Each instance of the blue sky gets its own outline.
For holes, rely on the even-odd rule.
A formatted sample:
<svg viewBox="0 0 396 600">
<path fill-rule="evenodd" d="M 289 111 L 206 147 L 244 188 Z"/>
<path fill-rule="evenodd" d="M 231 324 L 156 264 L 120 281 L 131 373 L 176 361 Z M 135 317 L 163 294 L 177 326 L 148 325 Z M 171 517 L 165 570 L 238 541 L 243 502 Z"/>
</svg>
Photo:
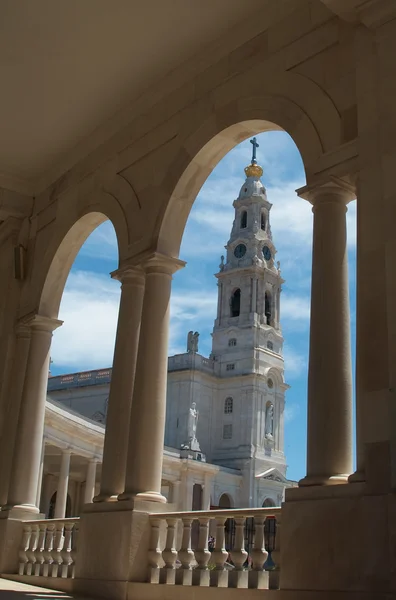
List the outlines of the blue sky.
<svg viewBox="0 0 396 600">
<path fill-rule="evenodd" d="M 281 297 L 281 322 L 284 339 L 285 377 L 291 388 L 286 394 L 285 431 L 285 449 L 288 466 L 288 478 L 299 479 L 305 475 L 307 380 L 312 232 L 312 214 L 310 204 L 296 195 L 295 190 L 305 184 L 305 176 L 301 157 L 293 141 L 285 132 L 273 131 L 256 135 L 260 146 L 257 153 L 258 161 L 264 169 L 262 180 L 267 190 L 267 197 L 272 204 L 271 221 L 273 240 L 278 251 L 276 259 L 281 261 L 282 276 L 286 280 Z M 187 267 L 175 275 L 172 290 L 169 355 L 185 351 L 187 332 L 192 329 L 200 332 L 199 352 L 208 356 L 211 348 L 211 332 L 216 313 L 217 300 L 216 273 L 230 233 L 234 214 L 232 205 L 245 178 L 243 169 L 251 161 L 251 144 L 247 140 L 230 151 L 213 171 L 197 196 L 186 226 L 179 258 L 187 261 Z M 112 363 L 119 299 L 119 283 L 110 279 L 108 273 L 117 268 L 117 247 L 115 233 L 110 222 L 106 222 L 94 231 L 80 250 L 67 281 L 61 305 L 59 318 L 64 319 L 64 325 L 54 333 L 51 371 L 53 375 L 69 372 L 107 367 Z M 355 344 L 356 203 L 352 202 L 347 213 L 352 335 L 352 349 Z"/>
</svg>

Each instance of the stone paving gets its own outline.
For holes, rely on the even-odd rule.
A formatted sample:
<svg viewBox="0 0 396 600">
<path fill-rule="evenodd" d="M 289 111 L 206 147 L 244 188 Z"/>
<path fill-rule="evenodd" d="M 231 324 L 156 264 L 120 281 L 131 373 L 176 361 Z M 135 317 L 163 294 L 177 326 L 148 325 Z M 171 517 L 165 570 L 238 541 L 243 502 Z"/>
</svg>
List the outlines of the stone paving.
<svg viewBox="0 0 396 600">
<path fill-rule="evenodd" d="M 62 592 L 38 587 L 0 578 L 0 600 L 66 600 L 70 599 L 77 600 L 83 600 L 82 598 Z"/>
</svg>

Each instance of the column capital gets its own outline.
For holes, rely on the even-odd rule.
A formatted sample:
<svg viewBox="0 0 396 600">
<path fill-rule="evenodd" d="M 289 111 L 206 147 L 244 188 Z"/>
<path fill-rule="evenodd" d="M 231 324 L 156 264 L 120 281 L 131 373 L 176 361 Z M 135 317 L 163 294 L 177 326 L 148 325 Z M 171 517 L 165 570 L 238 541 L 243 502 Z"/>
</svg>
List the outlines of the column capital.
<svg viewBox="0 0 396 600">
<path fill-rule="evenodd" d="M 17 328 L 22 328 L 26 327 L 30 328 L 30 330 L 52 332 L 63 324 L 63 321 L 56 319 L 44 316 L 37 314 L 30 314 L 26 316 L 21 318 L 18 323 Z"/>
<path fill-rule="evenodd" d="M 140 286 L 144 286 L 145 280 L 145 275 L 144 271 L 140 266 L 136 265 L 124 264 L 126 265 L 121 265 L 118 269 L 110 273 L 111 277 L 121 282 L 123 285 L 127 284 L 131 284 Z"/>
<path fill-rule="evenodd" d="M 141 265 L 147 275 L 148 274 L 155 273 L 172 275 L 176 272 L 181 269 L 186 265 L 185 261 L 156 252 L 155 252 L 145 258 L 141 264 Z"/>
<path fill-rule="evenodd" d="M 356 190 L 354 186 L 344 180 L 332 176 L 329 180 L 316 183 L 304 186 L 296 190 L 298 196 L 309 201 L 313 205 L 324 199 L 328 202 L 347 204 L 356 198 Z"/>
</svg>

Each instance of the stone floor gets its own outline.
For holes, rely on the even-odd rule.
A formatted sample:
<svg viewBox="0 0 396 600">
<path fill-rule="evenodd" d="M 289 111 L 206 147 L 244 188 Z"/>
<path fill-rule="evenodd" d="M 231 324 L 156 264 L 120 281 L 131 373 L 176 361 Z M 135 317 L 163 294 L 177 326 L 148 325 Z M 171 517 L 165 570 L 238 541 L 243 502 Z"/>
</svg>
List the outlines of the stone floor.
<svg viewBox="0 0 396 600">
<path fill-rule="evenodd" d="M 66 600 L 70 599 L 77 600 L 82 600 L 82 599 L 65 593 L 53 590 L 41 588 L 21 583 L 0 578 L 0 600 Z"/>
</svg>

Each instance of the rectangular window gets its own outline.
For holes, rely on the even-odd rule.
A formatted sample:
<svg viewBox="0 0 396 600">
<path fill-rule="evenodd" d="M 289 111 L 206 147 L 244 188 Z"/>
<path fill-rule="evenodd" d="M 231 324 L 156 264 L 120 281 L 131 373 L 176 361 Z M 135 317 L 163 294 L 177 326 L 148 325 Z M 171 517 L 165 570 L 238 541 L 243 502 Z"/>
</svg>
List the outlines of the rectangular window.
<svg viewBox="0 0 396 600">
<path fill-rule="evenodd" d="M 231 371 L 235 369 L 235 365 L 234 363 L 230 363 L 226 365 L 226 369 L 227 371 Z"/>
<path fill-rule="evenodd" d="M 224 425 L 223 426 L 223 439 L 232 439 L 232 424 L 226 424 Z"/>
</svg>

